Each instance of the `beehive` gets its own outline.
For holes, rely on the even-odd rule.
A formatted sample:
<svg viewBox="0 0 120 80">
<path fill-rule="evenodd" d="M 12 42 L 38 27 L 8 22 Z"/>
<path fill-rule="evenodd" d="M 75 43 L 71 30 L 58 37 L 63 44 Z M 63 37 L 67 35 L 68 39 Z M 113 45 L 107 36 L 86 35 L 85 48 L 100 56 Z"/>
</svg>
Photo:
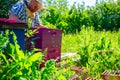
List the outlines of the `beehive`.
<svg viewBox="0 0 120 80">
<path fill-rule="evenodd" d="M 102 79 L 105 80 L 120 80 L 120 71 L 118 70 L 107 70 L 103 72 L 102 75 Z"/>
<path fill-rule="evenodd" d="M 46 61 L 52 59 L 54 59 L 58 62 L 60 62 L 61 58 L 61 43 L 62 35 L 62 31 L 57 29 L 39 28 L 40 29 L 35 28 L 31 28 L 31 30 L 36 30 L 36 33 L 32 36 L 26 39 L 26 49 L 29 50 L 33 48 L 32 46 L 34 46 L 34 48 L 37 48 L 42 50 L 40 51 L 44 53 L 45 50 L 47 54 L 46 53 L 44 61 L 45 60 Z M 31 42 L 33 39 L 34 44 L 31 44 Z M 41 66 L 42 68 L 44 66 L 44 62 Z"/>
</svg>

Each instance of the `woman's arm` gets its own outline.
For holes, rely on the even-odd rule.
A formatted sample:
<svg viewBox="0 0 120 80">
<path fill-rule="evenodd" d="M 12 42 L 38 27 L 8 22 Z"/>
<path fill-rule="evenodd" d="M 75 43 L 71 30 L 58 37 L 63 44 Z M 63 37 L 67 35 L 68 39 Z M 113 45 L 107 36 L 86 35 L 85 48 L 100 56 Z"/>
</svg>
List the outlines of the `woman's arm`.
<svg viewBox="0 0 120 80">
<path fill-rule="evenodd" d="M 19 22 L 20 21 L 16 15 L 14 14 L 10 14 L 9 17 L 9 19 L 16 20 Z"/>
<path fill-rule="evenodd" d="M 40 24 L 36 27 L 41 28 L 49 28 Z"/>
<path fill-rule="evenodd" d="M 10 14 L 9 17 L 9 19 L 14 20 L 15 20 L 20 23 L 26 23 L 22 21 L 14 14 Z"/>
</svg>

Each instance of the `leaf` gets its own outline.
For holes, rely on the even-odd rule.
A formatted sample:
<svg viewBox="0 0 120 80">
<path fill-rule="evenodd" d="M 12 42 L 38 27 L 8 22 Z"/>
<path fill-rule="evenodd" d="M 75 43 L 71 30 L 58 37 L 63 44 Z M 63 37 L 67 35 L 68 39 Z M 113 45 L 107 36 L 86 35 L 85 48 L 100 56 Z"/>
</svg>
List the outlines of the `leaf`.
<svg viewBox="0 0 120 80">
<path fill-rule="evenodd" d="M 3 58 L 3 60 L 7 63 L 5 64 L 9 65 L 9 63 L 5 55 L 1 53 L 0 54 L 0 59 Z"/>
<path fill-rule="evenodd" d="M 25 59 L 25 56 L 22 50 L 20 50 L 20 46 L 16 43 L 15 44 L 16 56 L 18 59 L 19 60 Z"/>
<path fill-rule="evenodd" d="M 7 54 L 15 54 L 15 46 L 13 44 L 9 43 L 7 46 L 6 51 Z"/>
<path fill-rule="evenodd" d="M 32 65 L 32 71 L 35 78 L 36 76 L 36 63 L 34 61 Z"/>
<path fill-rule="evenodd" d="M 53 67 L 54 69 L 55 65 L 55 60 L 51 59 L 52 60 L 47 61 L 45 65 L 46 69 L 47 68 Z"/>
<path fill-rule="evenodd" d="M 13 35 L 13 41 L 16 42 L 17 42 L 17 37 L 15 33 L 13 32 L 10 33 Z"/>
<path fill-rule="evenodd" d="M 41 59 L 42 55 L 41 57 L 42 53 L 41 52 L 37 52 L 39 53 L 36 53 L 29 57 L 31 58 L 27 59 L 31 62 L 34 62 Z"/>
<path fill-rule="evenodd" d="M 66 78 L 62 75 L 60 75 L 57 80 L 66 80 Z"/>
</svg>

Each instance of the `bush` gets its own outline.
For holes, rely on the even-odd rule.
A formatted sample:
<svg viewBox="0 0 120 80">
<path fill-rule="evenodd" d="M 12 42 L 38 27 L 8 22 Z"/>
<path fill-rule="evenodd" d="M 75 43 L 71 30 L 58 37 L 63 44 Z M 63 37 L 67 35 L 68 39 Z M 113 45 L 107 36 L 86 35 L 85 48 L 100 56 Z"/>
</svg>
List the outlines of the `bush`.
<svg viewBox="0 0 120 80">
<path fill-rule="evenodd" d="M 73 75 L 74 72 L 69 69 L 70 68 L 66 69 L 62 67 L 60 68 L 58 68 L 56 67 L 55 60 L 49 60 L 45 63 L 45 67 L 41 68 L 39 68 L 39 67 L 41 63 L 43 58 L 43 54 L 40 52 L 35 53 L 34 49 L 33 51 L 24 51 L 24 53 L 21 49 L 20 51 L 20 47 L 17 43 L 17 39 L 16 41 L 17 38 L 14 33 L 7 31 L 6 30 L 6 34 L 1 33 L 0 36 L 0 80 L 39 80 L 37 79 L 42 80 L 69 80 L 70 76 Z M 9 34 L 13 34 L 13 36 L 14 44 L 10 43 L 9 42 Z"/>
<path fill-rule="evenodd" d="M 42 18 L 43 24 L 44 24 L 53 28 L 55 26 L 59 29 L 63 30 L 64 33 L 74 33 L 77 31 L 75 30 L 80 31 L 81 31 L 81 28 L 84 24 L 87 28 L 87 26 L 93 26 L 95 30 L 109 30 L 113 31 L 114 30 L 118 30 L 118 29 L 120 26 L 119 22 L 120 20 L 120 7 L 119 2 L 117 2 L 109 0 L 109 2 L 102 1 L 101 3 L 97 3 L 94 7 L 85 7 L 85 5 L 78 5 L 74 4 L 71 6 L 69 8 L 66 0 L 52 0 L 50 4 L 48 0 L 47 0 L 48 2 L 48 3 L 45 3 L 50 5 L 47 5 L 46 11 L 41 15 L 41 20 Z M 51 25 L 54 25 L 53 27 Z M 62 1 L 63 3 L 60 2 Z M 58 4 L 63 4 L 61 5 Z M 58 5 L 60 6 L 57 6 Z"/>
<path fill-rule="evenodd" d="M 12 6 L 14 4 L 18 1 L 20 0 L 0 0 L 0 19 L 1 17 L 4 18 L 8 18 L 8 12 L 9 10 Z"/>
</svg>

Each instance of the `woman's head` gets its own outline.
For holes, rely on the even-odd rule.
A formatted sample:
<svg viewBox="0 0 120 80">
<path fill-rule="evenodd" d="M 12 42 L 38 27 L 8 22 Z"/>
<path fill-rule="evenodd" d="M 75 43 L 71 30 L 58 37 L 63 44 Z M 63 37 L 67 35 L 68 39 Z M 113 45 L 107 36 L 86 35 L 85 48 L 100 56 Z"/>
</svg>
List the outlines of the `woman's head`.
<svg viewBox="0 0 120 80">
<path fill-rule="evenodd" d="M 29 6 L 32 13 L 33 11 L 33 13 L 44 7 L 42 0 L 30 0 Z"/>
</svg>

